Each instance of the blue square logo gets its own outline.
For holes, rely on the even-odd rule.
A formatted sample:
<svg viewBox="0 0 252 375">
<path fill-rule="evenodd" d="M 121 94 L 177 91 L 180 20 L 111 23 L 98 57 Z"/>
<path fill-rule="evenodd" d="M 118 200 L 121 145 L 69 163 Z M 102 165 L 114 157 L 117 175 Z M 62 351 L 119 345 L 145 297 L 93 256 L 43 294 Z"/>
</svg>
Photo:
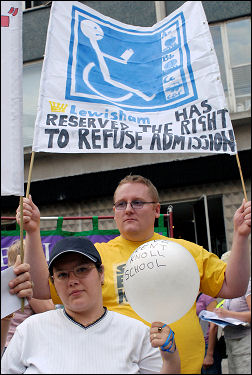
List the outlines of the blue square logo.
<svg viewBox="0 0 252 375">
<path fill-rule="evenodd" d="M 182 11 L 160 26 L 149 28 L 138 28 L 133 26 L 120 24 L 103 19 L 73 5 L 72 10 L 71 34 L 69 46 L 69 52 L 65 98 L 76 101 L 117 105 L 126 110 L 150 112 L 169 110 L 191 102 L 198 98 L 190 58 L 190 51 L 187 44 L 186 35 L 186 25 Z"/>
</svg>

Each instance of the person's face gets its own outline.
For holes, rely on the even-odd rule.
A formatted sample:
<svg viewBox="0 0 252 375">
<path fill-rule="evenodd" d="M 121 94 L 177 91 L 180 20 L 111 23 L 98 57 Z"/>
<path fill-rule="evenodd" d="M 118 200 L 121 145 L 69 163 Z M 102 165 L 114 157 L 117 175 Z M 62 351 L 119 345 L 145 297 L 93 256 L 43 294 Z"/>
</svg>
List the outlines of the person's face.
<svg viewBox="0 0 252 375">
<path fill-rule="evenodd" d="M 129 203 L 125 210 L 116 210 L 114 206 L 115 220 L 118 228 L 123 238 L 133 241 L 144 241 L 148 239 L 153 235 L 154 231 L 154 226 L 155 218 L 158 218 L 160 214 L 160 206 L 159 202 L 154 204 L 145 204 L 142 208 L 138 209 L 133 209 Z M 136 200 L 140 200 L 144 202 L 150 202 L 154 201 L 152 196 L 147 186 L 141 183 L 126 183 L 117 188 L 115 195 L 115 203 L 122 201 L 129 202 Z"/>
<path fill-rule="evenodd" d="M 67 253 L 60 257 L 53 267 L 54 284 L 58 294 L 62 301 L 66 311 L 70 313 L 75 312 L 80 313 L 85 312 L 89 313 L 94 311 L 102 306 L 102 291 L 101 287 L 104 277 L 104 272 L 100 273 L 95 266 L 95 264 L 87 258 L 77 253 Z M 72 272 L 68 272 L 81 265 L 85 265 L 89 270 L 82 279 L 78 277 Z M 63 275 L 68 275 L 68 277 L 60 279 Z"/>
</svg>

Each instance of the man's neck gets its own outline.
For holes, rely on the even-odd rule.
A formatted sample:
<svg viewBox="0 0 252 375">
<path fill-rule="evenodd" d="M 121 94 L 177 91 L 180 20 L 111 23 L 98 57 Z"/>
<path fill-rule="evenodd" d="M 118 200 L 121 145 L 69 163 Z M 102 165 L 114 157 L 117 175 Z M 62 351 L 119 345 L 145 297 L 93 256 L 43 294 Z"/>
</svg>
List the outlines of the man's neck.
<svg viewBox="0 0 252 375">
<path fill-rule="evenodd" d="M 122 238 L 123 238 L 128 241 L 137 242 L 143 242 L 148 241 L 153 237 L 154 233 L 154 232 L 144 235 L 131 233 L 130 234 L 126 233 L 121 233 Z"/>
</svg>

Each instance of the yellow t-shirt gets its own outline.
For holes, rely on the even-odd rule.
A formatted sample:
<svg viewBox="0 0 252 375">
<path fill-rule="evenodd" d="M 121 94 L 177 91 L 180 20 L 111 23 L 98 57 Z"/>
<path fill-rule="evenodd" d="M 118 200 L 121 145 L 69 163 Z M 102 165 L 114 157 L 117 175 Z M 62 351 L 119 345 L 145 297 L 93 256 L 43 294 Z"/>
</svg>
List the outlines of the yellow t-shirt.
<svg viewBox="0 0 252 375">
<path fill-rule="evenodd" d="M 134 242 L 126 240 L 120 236 L 106 243 L 96 243 L 95 245 L 101 256 L 105 271 L 105 276 L 103 288 L 103 303 L 108 309 L 137 319 L 143 321 L 146 325 L 150 326 L 150 324 L 138 316 L 127 302 L 124 291 L 123 284 L 123 272 L 128 259 L 135 249 L 145 242 Z M 186 374 L 200 374 L 205 352 L 205 344 L 203 335 L 196 312 L 196 302 L 191 309 L 181 319 L 169 325 L 175 333 L 175 338 L 181 361 L 181 373 Z M 193 256 L 198 266 L 200 277 L 200 291 L 213 297 L 217 295 L 223 284 L 226 264 L 222 261 L 214 254 L 209 252 L 202 247 L 191 242 L 180 239 L 169 238 L 169 240 L 177 242 L 186 248 Z M 51 295 L 54 303 L 61 303 L 52 284 L 50 284 L 51 290 Z M 168 239 L 165 236 L 155 233 L 149 241 L 160 239 Z"/>
</svg>

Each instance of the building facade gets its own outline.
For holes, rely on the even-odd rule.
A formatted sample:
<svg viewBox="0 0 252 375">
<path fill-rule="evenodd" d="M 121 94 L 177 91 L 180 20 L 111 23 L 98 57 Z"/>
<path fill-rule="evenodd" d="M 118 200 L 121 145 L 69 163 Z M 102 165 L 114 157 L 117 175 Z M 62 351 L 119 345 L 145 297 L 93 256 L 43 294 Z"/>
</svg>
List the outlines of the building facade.
<svg viewBox="0 0 252 375">
<path fill-rule="evenodd" d="M 113 193 L 119 181 L 128 174 L 140 174 L 150 179 L 158 189 L 160 194 L 161 212 L 166 213 L 170 205 L 173 210 L 174 237 L 180 237 L 197 243 L 220 256 L 224 252 L 231 249 L 233 223 L 232 219 L 235 211 L 241 203 L 244 196 L 236 157 L 227 155 L 185 154 L 116 154 L 81 154 L 56 154 L 36 153 L 32 173 L 30 192 L 35 203 L 39 206 L 42 216 L 113 216 Z M 238 147 L 238 152 L 247 193 L 249 200 L 251 195 L 250 176 L 251 144 L 251 85 L 250 81 L 251 69 L 250 47 L 251 5 L 249 1 L 203 1 L 202 3 L 207 17 L 221 71 L 221 77 Z M 41 1 L 24 2 L 23 25 L 24 93 L 24 131 L 25 177 L 27 182 L 31 156 L 31 149 L 38 97 L 40 76 L 42 67 L 51 2 Z M 181 6 L 185 1 L 83 1 L 81 2 L 103 14 L 125 23 L 141 26 L 151 26 Z M 14 216 L 18 201 L 18 197 L 2 197 L 2 216 Z M 83 220 L 69 220 L 64 222 L 63 229 L 76 231 L 91 230 L 91 221 Z M 99 229 L 114 229 L 115 225 L 113 219 L 99 221 Z M 51 229 L 57 221 L 41 220 L 41 229 Z"/>
</svg>

